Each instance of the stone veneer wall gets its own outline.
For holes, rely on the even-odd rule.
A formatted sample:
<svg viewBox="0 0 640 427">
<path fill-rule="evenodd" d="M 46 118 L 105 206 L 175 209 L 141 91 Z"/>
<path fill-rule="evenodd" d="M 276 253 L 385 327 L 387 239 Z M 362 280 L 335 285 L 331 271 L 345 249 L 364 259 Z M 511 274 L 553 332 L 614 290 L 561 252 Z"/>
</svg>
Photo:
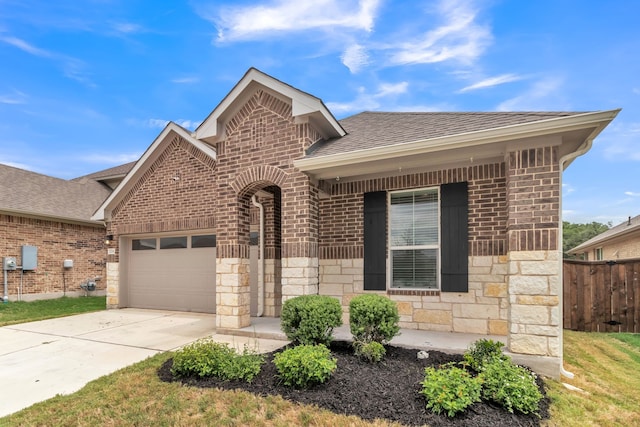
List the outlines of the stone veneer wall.
<svg viewBox="0 0 640 427">
<path fill-rule="evenodd" d="M 472 333 L 495 335 L 508 335 L 508 309 L 509 301 L 506 281 L 508 266 L 506 256 L 475 256 L 469 258 L 469 293 L 454 293 L 434 292 L 430 295 L 408 295 L 388 294 L 389 298 L 397 303 L 400 316 L 400 327 L 410 329 L 449 332 Z M 348 322 L 348 304 L 354 296 L 364 293 L 363 284 L 363 259 L 322 259 L 320 263 L 320 294 L 335 297 L 341 302 L 343 309 L 343 322 Z M 372 292 L 367 290 L 366 293 L 376 293 L 387 296 L 387 291 Z"/>
</svg>

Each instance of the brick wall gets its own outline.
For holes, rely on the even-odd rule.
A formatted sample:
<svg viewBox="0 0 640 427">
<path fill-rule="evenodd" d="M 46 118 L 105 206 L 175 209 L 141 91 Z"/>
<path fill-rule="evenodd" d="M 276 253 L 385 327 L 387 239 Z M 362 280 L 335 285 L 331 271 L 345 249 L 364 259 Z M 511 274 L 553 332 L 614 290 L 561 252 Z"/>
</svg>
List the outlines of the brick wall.
<svg viewBox="0 0 640 427">
<path fill-rule="evenodd" d="M 525 150 L 509 153 L 508 160 L 507 194 L 508 202 L 508 246 L 511 251 L 558 250 L 558 235 L 560 216 L 560 166 L 558 158 L 558 147 L 545 147 L 536 149 Z"/>
<path fill-rule="evenodd" d="M 106 284 L 105 257 L 106 250 L 104 245 L 105 229 L 100 225 L 95 226 L 63 223 L 63 222 L 6 215 L 0 215 L 0 246 L 4 251 L 0 256 L 12 256 L 17 258 L 18 265 L 21 265 L 21 245 L 36 245 L 38 252 L 37 267 L 36 271 L 25 271 L 22 278 L 22 292 L 24 300 L 61 296 L 66 290 L 69 295 L 84 294 L 79 285 L 88 278 L 102 278 L 97 283 L 97 291 L 104 291 Z M 8 272 L 8 287 L 10 299 L 16 300 L 20 283 L 20 270 Z M 75 262 L 73 268 L 65 270 L 62 263 L 66 259 L 71 259 Z"/>
<path fill-rule="evenodd" d="M 363 198 L 365 192 L 380 191 L 384 190 L 388 191 L 435 186 L 443 184 L 465 181 L 469 181 L 469 221 L 470 255 L 486 256 L 506 254 L 506 228 L 507 220 L 505 163 L 496 163 L 392 177 L 371 179 L 363 181 L 334 183 L 330 186 L 331 196 L 320 201 L 320 237 L 319 250 L 321 259 L 363 258 Z"/>
</svg>

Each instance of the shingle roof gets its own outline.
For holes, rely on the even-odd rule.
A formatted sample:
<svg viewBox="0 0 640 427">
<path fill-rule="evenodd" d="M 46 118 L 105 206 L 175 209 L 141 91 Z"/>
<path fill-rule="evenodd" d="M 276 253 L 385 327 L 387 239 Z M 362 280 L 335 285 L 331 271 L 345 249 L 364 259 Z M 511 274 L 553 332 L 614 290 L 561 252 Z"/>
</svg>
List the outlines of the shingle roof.
<svg viewBox="0 0 640 427">
<path fill-rule="evenodd" d="M 632 232 L 640 231 L 640 215 L 630 218 L 626 221 L 609 229 L 585 242 L 569 250 L 569 253 L 579 253 L 584 251 L 584 249 L 589 248 L 619 236 L 620 235 Z"/>
<path fill-rule="evenodd" d="M 399 144 L 478 131 L 575 115 L 582 113 L 576 112 L 411 112 L 407 113 L 393 112 L 363 112 L 339 121 L 347 132 L 346 136 L 315 144 L 307 154 L 307 158 L 324 156 Z"/>
<path fill-rule="evenodd" d="M 73 179 L 73 181 L 77 181 L 81 180 L 85 178 L 91 179 L 98 180 L 126 175 L 134 166 L 136 164 L 136 160 L 132 162 L 128 163 L 86 175 Z"/>
<path fill-rule="evenodd" d="M 0 210 L 25 213 L 33 215 L 49 217 L 66 218 L 74 220 L 89 221 L 91 216 L 100 205 L 109 195 L 112 191 L 108 187 L 92 179 L 84 179 L 69 181 L 40 174 L 0 164 Z"/>
</svg>

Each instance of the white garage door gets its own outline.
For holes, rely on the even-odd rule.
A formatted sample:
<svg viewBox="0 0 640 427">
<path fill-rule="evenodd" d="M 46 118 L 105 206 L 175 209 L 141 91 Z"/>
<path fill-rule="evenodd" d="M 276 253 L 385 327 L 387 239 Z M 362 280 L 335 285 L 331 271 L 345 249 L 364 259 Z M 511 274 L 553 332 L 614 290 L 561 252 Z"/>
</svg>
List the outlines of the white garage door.
<svg viewBox="0 0 640 427">
<path fill-rule="evenodd" d="M 216 261 L 215 236 L 211 234 L 196 234 L 198 235 L 166 236 L 147 236 L 128 240 L 127 281 L 126 279 L 127 305 L 131 307 L 157 309 L 214 313 L 216 309 L 215 284 L 216 280 Z"/>
</svg>

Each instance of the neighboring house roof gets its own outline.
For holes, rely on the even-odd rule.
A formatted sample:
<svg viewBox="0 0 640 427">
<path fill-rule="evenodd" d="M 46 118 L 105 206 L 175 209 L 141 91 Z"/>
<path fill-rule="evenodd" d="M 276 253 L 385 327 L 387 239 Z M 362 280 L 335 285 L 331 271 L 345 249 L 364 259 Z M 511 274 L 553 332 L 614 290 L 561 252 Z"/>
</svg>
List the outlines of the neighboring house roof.
<svg viewBox="0 0 640 427">
<path fill-rule="evenodd" d="M 640 237 L 640 215 L 633 217 L 631 217 L 626 221 L 618 225 L 611 228 L 568 251 L 571 254 L 577 254 L 587 252 L 590 248 L 600 247 L 615 239 L 628 236 L 629 234 L 638 232 Z"/>
<path fill-rule="evenodd" d="M 136 161 L 128 163 L 110 168 L 100 171 L 96 172 L 73 179 L 73 181 L 78 181 L 84 179 L 92 179 L 98 181 L 103 181 L 112 179 L 117 178 L 124 178 L 129 171 L 136 165 Z"/>
<path fill-rule="evenodd" d="M 68 181 L 5 165 L 0 164 L 0 211 L 5 213 L 29 216 L 52 218 L 66 221 L 83 222 L 95 222 L 90 220 L 91 216 L 95 210 L 109 195 L 111 191 L 108 187 L 92 179 L 85 179 Z"/>
</svg>

